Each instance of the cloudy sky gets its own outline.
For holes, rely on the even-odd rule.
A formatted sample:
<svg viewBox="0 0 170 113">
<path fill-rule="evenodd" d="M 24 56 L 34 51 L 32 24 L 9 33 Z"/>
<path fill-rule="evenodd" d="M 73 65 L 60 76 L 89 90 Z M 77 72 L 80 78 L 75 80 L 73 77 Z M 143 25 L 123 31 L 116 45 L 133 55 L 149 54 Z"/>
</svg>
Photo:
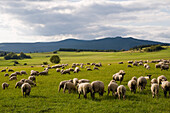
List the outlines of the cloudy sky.
<svg viewBox="0 0 170 113">
<path fill-rule="evenodd" d="M 140 39 L 157 41 L 170 43 L 170 0 L 0 0 L 0 42 L 32 42 L 57 41 L 69 38 L 73 38 L 86 40 L 97 39 L 107 37 L 113 37 L 117 36 L 128 37 L 132 37 Z"/>
</svg>

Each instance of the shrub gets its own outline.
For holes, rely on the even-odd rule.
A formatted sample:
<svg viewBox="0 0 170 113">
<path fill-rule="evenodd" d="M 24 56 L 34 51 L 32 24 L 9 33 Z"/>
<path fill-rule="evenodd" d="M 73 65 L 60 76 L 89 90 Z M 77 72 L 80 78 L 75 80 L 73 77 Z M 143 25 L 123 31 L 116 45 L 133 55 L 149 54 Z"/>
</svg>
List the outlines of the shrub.
<svg viewBox="0 0 170 113">
<path fill-rule="evenodd" d="M 27 65 L 27 63 L 24 63 L 24 65 Z"/>
<path fill-rule="evenodd" d="M 48 65 L 48 62 L 43 62 L 43 65 Z"/>
<path fill-rule="evenodd" d="M 14 61 L 13 60 L 14 64 L 19 64 L 19 62 L 18 61 Z"/>
<path fill-rule="evenodd" d="M 51 56 L 50 60 L 51 62 L 56 64 L 60 63 L 60 59 L 58 55 L 55 55 Z"/>
<path fill-rule="evenodd" d="M 57 54 L 57 50 L 52 52 L 54 53 L 52 54 Z"/>
</svg>

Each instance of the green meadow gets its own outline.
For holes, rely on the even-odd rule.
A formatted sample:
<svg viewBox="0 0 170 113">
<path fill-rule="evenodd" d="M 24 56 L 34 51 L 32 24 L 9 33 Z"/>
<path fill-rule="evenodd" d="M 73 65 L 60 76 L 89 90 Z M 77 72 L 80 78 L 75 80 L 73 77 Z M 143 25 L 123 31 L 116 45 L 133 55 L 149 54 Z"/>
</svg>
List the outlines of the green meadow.
<svg viewBox="0 0 170 113">
<path fill-rule="evenodd" d="M 125 113 L 139 113 L 137 112 L 146 113 L 152 113 L 150 112 L 159 113 L 170 113 L 170 97 L 165 98 L 162 90 L 160 86 L 159 97 L 157 98 L 153 98 L 150 89 L 150 80 L 147 81 L 146 89 L 142 93 L 137 90 L 136 94 L 131 93 L 127 85 L 128 81 L 134 76 L 138 77 L 142 76 L 146 76 L 148 74 L 152 74 L 152 78 L 156 78 L 161 75 L 165 75 L 169 81 L 170 79 L 170 70 L 167 71 L 158 69 L 155 68 L 155 63 L 148 63 L 151 67 L 148 71 L 142 66 L 135 66 L 131 68 L 126 67 L 128 65 L 127 61 L 131 60 L 135 61 L 140 60 L 150 60 L 148 61 L 159 59 L 170 59 L 170 48 L 166 48 L 168 49 L 157 52 L 135 52 L 131 51 L 125 52 L 58 52 L 57 54 L 61 59 L 61 64 L 70 64 L 64 69 L 70 68 L 73 63 L 97 63 L 101 62 L 103 67 L 99 67 L 99 70 L 88 71 L 84 68 L 78 73 L 71 72 L 71 74 L 62 75 L 54 69 L 49 69 L 48 75 L 44 76 L 36 76 L 36 87 L 32 87 L 31 91 L 30 96 L 24 97 L 22 96 L 21 89 L 17 88 L 15 90 L 15 83 L 23 78 L 27 79 L 30 74 L 31 70 L 43 71 L 45 69 L 40 65 L 44 62 L 48 62 L 50 66 L 55 65 L 50 63 L 49 58 L 55 54 L 49 53 L 30 53 L 32 59 L 16 60 L 20 63 L 13 67 L 13 60 L 6 60 L 2 57 L 0 57 L 0 69 L 4 69 L 7 67 L 16 71 L 25 70 L 29 75 L 17 75 L 18 80 L 16 81 L 9 81 L 9 77 L 4 77 L 5 73 L 11 74 L 13 72 L 0 72 L 0 84 L 6 82 L 10 84 L 8 88 L 4 90 L 0 88 L 0 113 L 9 112 L 11 113 L 16 112 L 20 112 L 24 113 L 29 112 L 33 113 L 36 112 L 54 112 L 58 113 L 63 112 L 70 113 L 82 113 L 86 112 L 91 113 L 114 113 L 118 112 Z M 99 96 L 96 92 L 94 101 L 90 96 L 90 94 L 87 95 L 87 99 L 84 99 L 83 94 L 78 100 L 78 94 L 73 92 L 74 93 L 69 94 L 67 90 L 64 94 L 62 89 L 59 93 L 58 90 L 58 86 L 60 81 L 72 79 L 74 78 L 83 79 L 89 79 L 91 82 L 97 80 L 103 81 L 105 85 L 105 91 L 104 96 Z M 125 70 L 126 74 L 121 84 L 125 86 L 127 90 L 125 100 L 120 100 L 116 97 L 111 96 L 107 96 L 107 87 L 109 83 L 112 79 L 112 75 L 118 72 L 120 70 Z M 121 60 L 125 64 L 118 64 Z M 29 65 L 24 66 L 23 63 L 27 63 Z M 120 85 L 120 81 L 116 83 Z M 32 69 L 31 66 L 35 66 Z M 93 68 L 93 66 L 90 67 Z"/>
</svg>

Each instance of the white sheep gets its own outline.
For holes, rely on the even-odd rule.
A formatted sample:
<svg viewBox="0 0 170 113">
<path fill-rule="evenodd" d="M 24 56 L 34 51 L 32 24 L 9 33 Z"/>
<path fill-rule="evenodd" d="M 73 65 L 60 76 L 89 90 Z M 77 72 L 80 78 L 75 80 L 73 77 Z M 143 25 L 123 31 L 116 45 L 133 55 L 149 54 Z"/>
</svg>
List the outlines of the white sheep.
<svg viewBox="0 0 170 113">
<path fill-rule="evenodd" d="M 26 79 L 25 79 L 24 83 L 28 83 L 33 86 L 37 86 L 36 85 L 32 80 Z"/>
<path fill-rule="evenodd" d="M 72 80 L 65 80 L 63 81 L 62 81 L 59 83 L 58 92 L 60 92 L 60 90 L 64 88 L 64 84 L 67 82 L 72 82 Z"/>
<path fill-rule="evenodd" d="M 74 73 L 78 73 L 80 71 L 79 67 L 76 67 L 74 71 Z"/>
<path fill-rule="evenodd" d="M 47 75 L 48 74 L 48 70 L 43 70 L 45 71 L 39 72 L 39 75 Z"/>
<path fill-rule="evenodd" d="M 91 81 L 87 79 L 81 79 L 77 82 L 80 83 L 89 83 Z"/>
<path fill-rule="evenodd" d="M 104 92 L 105 92 L 104 89 L 104 83 L 101 81 L 93 81 L 91 84 L 93 91 L 93 99 L 95 97 L 95 93 L 97 93 L 98 91 L 99 95 L 99 96 L 103 96 Z"/>
<path fill-rule="evenodd" d="M 143 91 L 143 88 L 144 90 L 147 83 L 147 80 L 142 76 L 140 77 L 139 77 L 137 81 L 137 85 L 139 89 L 139 90 Z"/>
<path fill-rule="evenodd" d="M 168 81 L 162 81 L 162 82 L 161 86 L 164 92 L 164 96 L 166 97 L 168 90 L 169 92 L 169 97 L 170 95 L 170 82 Z"/>
<path fill-rule="evenodd" d="M 56 68 L 56 72 L 60 72 L 60 68 Z"/>
<path fill-rule="evenodd" d="M 170 65 L 166 65 L 164 64 L 162 65 L 161 66 L 161 72 L 163 70 L 167 70 L 168 72 L 169 66 Z"/>
<path fill-rule="evenodd" d="M 148 75 L 144 77 L 146 80 L 150 80 L 152 75 Z"/>
<path fill-rule="evenodd" d="M 10 75 L 7 73 L 4 74 L 5 77 Z"/>
<path fill-rule="evenodd" d="M 68 69 L 61 71 L 61 74 L 68 74 L 66 73 L 70 74 L 70 70 Z"/>
<path fill-rule="evenodd" d="M 9 81 L 16 80 L 17 80 L 17 77 L 15 76 L 11 76 L 13 77 L 10 77 Z"/>
<path fill-rule="evenodd" d="M 19 72 L 22 74 L 27 75 L 27 72 L 23 70 Z"/>
<path fill-rule="evenodd" d="M 68 88 L 68 93 L 71 93 L 71 90 L 76 91 L 76 89 L 75 85 L 71 82 L 67 82 L 64 84 L 63 93 L 65 93 L 65 92 Z"/>
<path fill-rule="evenodd" d="M 154 98 L 156 94 L 157 98 L 158 97 L 159 93 L 159 85 L 157 83 L 153 83 L 151 86 L 152 97 Z"/>
<path fill-rule="evenodd" d="M 21 87 L 24 82 L 20 81 L 18 81 L 15 86 L 16 89 L 17 87 L 20 88 L 21 88 Z"/>
<path fill-rule="evenodd" d="M 135 80 L 137 83 L 137 77 L 136 76 L 132 77 L 131 81 L 132 80 Z"/>
<path fill-rule="evenodd" d="M 119 87 L 118 85 L 117 91 L 118 97 L 120 100 L 122 96 L 124 100 L 125 99 L 126 91 L 126 89 L 124 85 L 120 85 Z"/>
<path fill-rule="evenodd" d="M 159 86 L 164 78 L 164 81 L 167 81 L 167 78 L 163 75 L 162 75 L 157 78 L 158 84 Z"/>
<path fill-rule="evenodd" d="M 128 86 L 130 90 L 130 91 L 136 93 L 137 86 L 137 82 L 135 80 L 131 80 L 128 82 Z"/>
<path fill-rule="evenodd" d="M 121 80 L 122 82 L 125 74 L 126 73 L 122 70 L 120 70 L 120 71 L 112 76 L 113 80 L 118 81 L 120 81 L 121 84 Z"/>
<path fill-rule="evenodd" d="M 29 97 L 31 90 L 31 85 L 28 83 L 23 83 L 21 87 L 21 92 L 24 94 L 22 95 L 26 97 L 27 94 Z"/>
<path fill-rule="evenodd" d="M 32 81 L 36 82 L 36 78 L 33 74 L 33 76 L 29 76 L 28 79 L 28 80 L 32 80 Z"/>
<path fill-rule="evenodd" d="M 90 83 L 80 83 L 82 84 L 78 84 L 78 89 L 79 97 L 80 99 L 80 95 L 83 93 L 84 94 L 84 98 L 87 98 L 87 93 L 91 92 L 89 93 L 91 93 L 91 97 L 93 98 L 92 89 L 92 87 Z"/>
<path fill-rule="evenodd" d="M 5 82 L 3 83 L 2 84 L 2 89 L 6 90 L 4 89 L 9 87 L 9 84 Z"/>
<path fill-rule="evenodd" d="M 74 78 L 73 81 L 73 83 L 76 87 L 78 82 L 79 84 L 78 78 Z"/>
<path fill-rule="evenodd" d="M 151 84 L 156 83 L 158 83 L 157 79 L 155 78 L 154 77 L 151 81 Z"/>
<path fill-rule="evenodd" d="M 118 84 L 113 80 L 112 79 L 108 85 L 108 94 L 106 95 L 109 95 L 110 91 L 112 91 L 112 95 L 115 95 L 115 91 L 116 93 L 117 91 Z"/>
</svg>

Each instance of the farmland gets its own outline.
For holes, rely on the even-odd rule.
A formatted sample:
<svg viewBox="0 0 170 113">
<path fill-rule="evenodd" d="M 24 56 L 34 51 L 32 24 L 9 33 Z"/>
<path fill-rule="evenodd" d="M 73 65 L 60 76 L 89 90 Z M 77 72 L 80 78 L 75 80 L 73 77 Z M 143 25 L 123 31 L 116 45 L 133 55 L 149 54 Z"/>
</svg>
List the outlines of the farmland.
<svg viewBox="0 0 170 113">
<path fill-rule="evenodd" d="M 150 70 L 146 70 L 143 66 L 139 66 L 130 68 L 127 67 L 127 60 L 147 60 L 166 59 L 170 59 L 170 48 L 167 49 L 157 52 L 145 53 L 147 52 L 115 52 L 117 53 L 109 52 L 58 52 L 57 56 L 59 55 L 63 64 L 67 63 L 69 64 L 67 68 L 71 67 L 71 63 L 85 63 L 89 62 L 102 63 L 102 67 L 99 68 L 99 70 L 88 71 L 84 68 L 78 73 L 74 73 L 63 75 L 57 73 L 55 69 L 50 69 L 48 75 L 44 76 L 37 76 L 37 86 L 32 88 L 30 96 L 26 98 L 22 96 L 21 89 L 18 88 L 14 89 L 16 81 L 8 81 L 10 77 L 4 77 L 5 72 L 0 72 L 0 84 L 6 82 L 10 84 L 8 89 L 2 90 L 4 89 L 0 88 L 0 112 L 68 112 L 97 112 L 95 113 L 104 112 L 141 112 L 157 112 L 155 113 L 170 112 L 170 98 L 164 98 L 163 92 L 161 88 L 160 89 L 159 98 L 153 98 L 150 89 L 150 80 L 147 81 L 146 89 L 142 92 L 137 91 L 136 95 L 130 92 L 127 86 L 128 81 L 134 76 L 138 77 L 142 76 L 146 76 L 148 74 L 152 74 L 152 78 L 156 78 L 161 75 L 165 75 L 169 81 L 170 79 L 170 71 L 163 71 L 155 68 L 155 63 L 147 63 L 151 66 Z M 86 100 L 81 94 L 81 99 L 78 99 L 78 94 L 74 93 L 68 94 L 68 91 L 64 94 L 62 91 L 58 92 L 58 86 L 60 81 L 67 80 L 75 78 L 81 79 L 83 78 L 88 79 L 91 81 L 99 80 L 104 82 L 106 91 L 107 93 L 107 86 L 112 78 L 112 75 L 118 72 L 120 70 L 125 70 L 126 74 L 122 83 L 127 88 L 126 96 L 126 100 L 120 100 L 115 97 L 109 96 L 108 97 L 106 92 L 103 97 L 101 97 L 97 94 L 95 95 L 96 99 L 92 100 L 89 93 Z M 50 63 L 49 58 L 54 54 L 50 53 L 31 53 L 32 59 L 16 60 L 20 63 L 16 66 L 12 66 L 14 60 L 4 60 L 2 56 L 0 59 L 0 69 L 11 68 L 17 71 L 25 70 L 29 74 L 27 75 L 17 76 L 18 80 L 24 78 L 28 78 L 31 70 L 43 71 L 45 69 L 40 65 L 44 62 L 47 62 L 51 65 L 55 65 Z M 121 60 L 125 64 L 118 64 Z M 24 66 L 23 63 L 27 63 L 29 65 Z M 29 67 L 33 64 L 33 68 Z M 109 62 L 112 65 L 108 65 Z M 9 72 L 10 75 L 13 72 Z M 121 83 L 117 82 L 119 85 Z"/>
</svg>

